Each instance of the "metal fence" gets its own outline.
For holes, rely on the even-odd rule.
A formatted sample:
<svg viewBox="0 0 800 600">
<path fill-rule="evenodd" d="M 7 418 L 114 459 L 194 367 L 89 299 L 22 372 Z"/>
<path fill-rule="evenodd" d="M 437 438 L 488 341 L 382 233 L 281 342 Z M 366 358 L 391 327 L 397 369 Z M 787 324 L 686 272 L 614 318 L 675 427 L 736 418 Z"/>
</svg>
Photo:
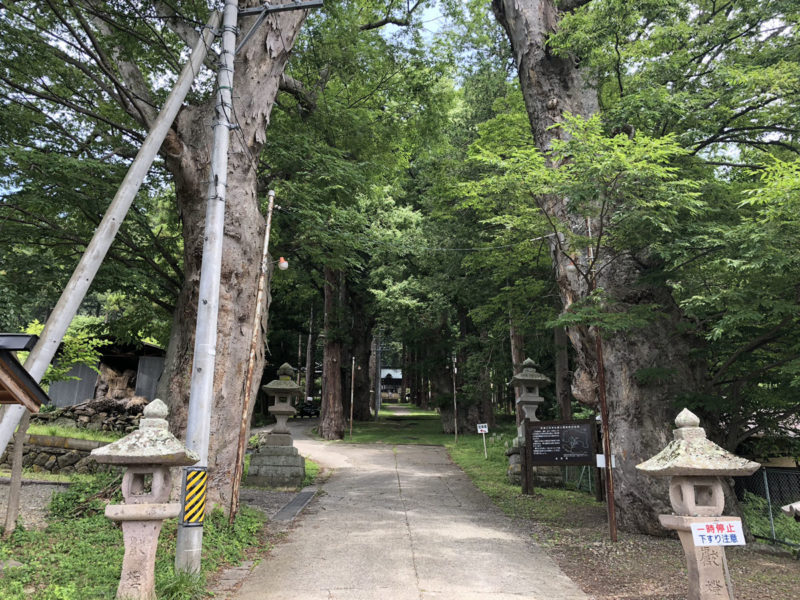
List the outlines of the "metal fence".
<svg viewBox="0 0 800 600">
<path fill-rule="evenodd" d="M 781 506 L 800 501 L 800 469 L 762 468 L 751 476 L 735 478 L 735 490 L 744 512 L 745 519 L 753 534 L 758 538 L 793 547 L 800 547 L 800 523 L 781 512 Z"/>
<path fill-rule="evenodd" d="M 595 480 L 594 467 L 586 466 L 567 466 L 562 468 L 563 483 L 565 488 L 583 491 L 591 494 L 595 494 Z"/>
</svg>

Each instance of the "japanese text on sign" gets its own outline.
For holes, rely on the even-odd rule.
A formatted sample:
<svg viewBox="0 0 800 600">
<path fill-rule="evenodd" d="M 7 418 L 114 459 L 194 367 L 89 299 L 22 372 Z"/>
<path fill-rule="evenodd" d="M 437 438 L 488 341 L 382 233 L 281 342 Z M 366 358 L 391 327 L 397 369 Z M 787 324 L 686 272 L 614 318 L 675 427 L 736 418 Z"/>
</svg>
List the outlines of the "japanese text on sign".
<svg viewBox="0 0 800 600">
<path fill-rule="evenodd" d="M 564 464 L 585 465 L 595 465 L 593 434 L 594 423 L 590 421 L 568 421 L 564 422 L 529 422 L 531 449 L 531 459 L 533 465 L 560 465 Z"/>
<path fill-rule="evenodd" d="M 477 433 L 482 434 L 488 433 L 488 424 L 477 424 Z"/>
<path fill-rule="evenodd" d="M 745 541 L 743 533 L 742 525 L 740 520 L 733 521 L 698 523 L 691 523 L 691 529 L 695 546 L 716 546 L 745 545 Z"/>
</svg>

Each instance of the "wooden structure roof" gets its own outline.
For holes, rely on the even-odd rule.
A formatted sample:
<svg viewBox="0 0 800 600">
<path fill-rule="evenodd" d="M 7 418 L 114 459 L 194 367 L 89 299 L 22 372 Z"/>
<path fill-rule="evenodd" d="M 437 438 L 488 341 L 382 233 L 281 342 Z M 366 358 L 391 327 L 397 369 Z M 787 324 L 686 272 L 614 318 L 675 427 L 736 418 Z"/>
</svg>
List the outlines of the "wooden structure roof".
<svg viewBox="0 0 800 600">
<path fill-rule="evenodd" d="M 32 412 L 38 412 L 41 405 L 49 401 L 48 396 L 14 356 L 13 352 L 20 350 L 30 350 L 35 344 L 37 337 L 28 335 L 12 334 L 0 334 L 0 404 L 19 404 L 23 405 Z"/>
</svg>

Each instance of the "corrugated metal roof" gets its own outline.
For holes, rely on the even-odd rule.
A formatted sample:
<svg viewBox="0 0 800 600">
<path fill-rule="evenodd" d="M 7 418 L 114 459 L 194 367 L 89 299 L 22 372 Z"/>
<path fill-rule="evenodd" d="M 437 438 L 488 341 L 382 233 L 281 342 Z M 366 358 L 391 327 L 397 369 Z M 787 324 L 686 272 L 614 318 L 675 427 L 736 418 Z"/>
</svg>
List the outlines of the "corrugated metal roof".
<svg viewBox="0 0 800 600">
<path fill-rule="evenodd" d="M 390 369 L 381 369 L 381 379 L 384 379 L 390 376 L 392 379 L 396 379 L 398 380 L 402 379 L 402 369 Z"/>
</svg>

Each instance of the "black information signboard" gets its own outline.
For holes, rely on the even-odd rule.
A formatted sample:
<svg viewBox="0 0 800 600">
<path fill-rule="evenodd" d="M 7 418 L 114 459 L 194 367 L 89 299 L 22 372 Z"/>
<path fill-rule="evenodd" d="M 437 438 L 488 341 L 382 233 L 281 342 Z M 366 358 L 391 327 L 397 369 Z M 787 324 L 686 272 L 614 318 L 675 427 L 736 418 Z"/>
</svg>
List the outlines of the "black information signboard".
<svg viewBox="0 0 800 600">
<path fill-rule="evenodd" d="M 526 437 L 530 466 L 561 466 L 588 465 L 595 466 L 595 422 L 591 420 L 582 420 L 578 421 L 554 421 L 548 422 L 532 421 L 526 421 Z"/>
</svg>

